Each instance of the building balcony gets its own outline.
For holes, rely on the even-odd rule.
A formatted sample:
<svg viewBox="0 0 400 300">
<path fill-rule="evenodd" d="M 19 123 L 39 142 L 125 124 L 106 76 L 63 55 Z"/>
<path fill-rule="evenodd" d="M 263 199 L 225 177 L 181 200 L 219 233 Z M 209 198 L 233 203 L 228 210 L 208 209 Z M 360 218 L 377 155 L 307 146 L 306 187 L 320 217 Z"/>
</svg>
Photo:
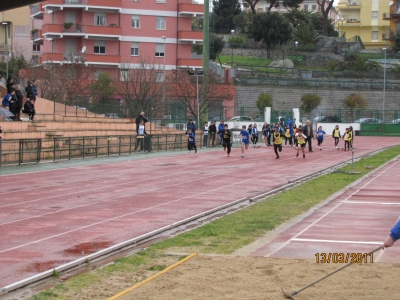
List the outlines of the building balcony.
<svg viewBox="0 0 400 300">
<path fill-rule="evenodd" d="M 182 58 L 178 58 L 178 63 L 177 67 L 180 68 L 202 68 L 202 59 L 183 58 Z"/>
<path fill-rule="evenodd" d="M 31 6 L 31 18 L 36 19 L 43 19 L 44 14 L 44 10 L 42 6 L 42 3 L 38 4 Z"/>
<path fill-rule="evenodd" d="M 60 53 L 43 53 L 39 59 L 39 64 L 47 63 L 51 63 L 68 64 L 72 61 L 83 62 L 87 65 L 110 66 L 119 66 L 121 59 L 121 55 L 113 55 L 91 54 L 83 54 L 85 55 L 80 54 L 71 57 L 66 54 Z"/>
<path fill-rule="evenodd" d="M 360 26 L 361 23 L 360 20 L 356 19 L 349 19 L 342 25 L 347 26 Z"/>
<path fill-rule="evenodd" d="M 63 24 L 45 24 L 42 29 L 43 31 L 43 35 L 47 38 L 62 38 L 65 36 L 81 37 L 87 39 L 98 39 L 99 37 L 104 40 L 120 40 L 122 32 L 122 28 L 118 26 L 104 26 L 84 25 L 76 24 L 69 28 L 65 28 Z"/>
<path fill-rule="evenodd" d="M 180 16 L 193 17 L 199 17 L 204 15 L 204 5 L 202 4 L 196 4 L 184 3 L 180 3 L 182 4 L 178 4 L 178 13 Z"/>
<path fill-rule="evenodd" d="M 383 13 L 382 18 L 384 20 L 390 20 L 390 13 Z"/>
<path fill-rule="evenodd" d="M 392 5 L 390 8 L 390 14 L 393 18 L 393 16 L 398 17 L 400 16 L 400 6 Z"/>
<path fill-rule="evenodd" d="M 382 36 L 382 40 L 390 40 L 390 36 L 389 33 L 383 33 Z"/>
<path fill-rule="evenodd" d="M 181 43 L 202 44 L 203 42 L 203 32 L 201 31 L 179 31 L 178 34 L 178 42 Z"/>
<path fill-rule="evenodd" d="M 32 38 L 31 42 L 34 44 L 43 44 L 44 38 L 42 34 L 42 30 L 38 30 L 38 31 L 32 33 Z"/>
<path fill-rule="evenodd" d="M 106 0 L 50 0 L 43 2 L 43 8 L 51 10 L 63 10 L 64 8 L 73 9 L 78 9 L 87 11 L 100 12 L 119 13 L 121 10 L 122 0 L 112 0 L 114 1 Z"/>
</svg>

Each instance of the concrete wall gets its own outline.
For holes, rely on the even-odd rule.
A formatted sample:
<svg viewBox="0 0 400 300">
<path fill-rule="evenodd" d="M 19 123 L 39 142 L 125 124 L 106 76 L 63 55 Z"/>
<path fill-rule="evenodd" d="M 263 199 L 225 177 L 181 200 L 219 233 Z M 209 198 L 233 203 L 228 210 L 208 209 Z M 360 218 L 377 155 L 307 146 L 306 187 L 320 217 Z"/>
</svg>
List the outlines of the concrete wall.
<svg viewBox="0 0 400 300">
<path fill-rule="evenodd" d="M 290 110 L 293 108 L 301 106 L 301 98 L 304 94 L 311 93 L 319 95 L 322 99 L 319 109 L 333 109 L 344 108 L 342 103 L 346 96 L 354 92 L 362 94 L 369 104 L 368 109 L 382 110 L 383 92 L 378 90 L 374 91 L 366 90 L 364 91 L 348 89 L 344 90 L 330 90 L 304 87 L 304 88 L 277 87 L 259 86 L 237 86 L 235 101 L 235 115 L 240 113 L 239 112 L 240 107 L 252 108 L 256 108 L 256 101 L 260 93 L 270 93 L 273 98 L 273 110 Z M 400 99 L 398 91 L 386 91 L 386 110 L 400 110 Z"/>
</svg>

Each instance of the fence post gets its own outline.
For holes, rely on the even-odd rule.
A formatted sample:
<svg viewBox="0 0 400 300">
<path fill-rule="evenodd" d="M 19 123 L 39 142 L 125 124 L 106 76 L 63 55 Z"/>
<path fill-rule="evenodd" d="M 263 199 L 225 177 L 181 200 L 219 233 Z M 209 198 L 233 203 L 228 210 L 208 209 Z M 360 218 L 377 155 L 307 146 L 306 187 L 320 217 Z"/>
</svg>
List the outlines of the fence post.
<svg viewBox="0 0 400 300">
<path fill-rule="evenodd" d="M 41 139 L 38 139 L 38 145 L 37 149 L 38 147 L 37 156 L 37 163 L 41 162 L 40 161 L 41 153 L 41 149 L 42 143 Z"/>
<path fill-rule="evenodd" d="M 19 140 L 19 166 L 22 162 L 23 158 L 23 141 L 21 140 Z"/>
<path fill-rule="evenodd" d="M 95 155 L 97 158 L 98 154 L 98 136 L 96 136 L 95 142 L 96 140 L 95 149 Z"/>
<path fill-rule="evenodd" d="M 119 156 L 121 156 L 121 134 L 119 137 Z"/>
<path fill-rule="evenodd" d="M 85 137 L 82 137 L 83 141 L 83 146 L 82 155 L 84 159 L 85 157 Z"/>
<path fill-rule="evenodd" d="M 157 138 L 157 151 L 161 150 L 160 149 L 160 141 L 159 140 L 160 136 L 158 133 Z"/>
<path fill-rule="evenodd" d="M 57 160 L 56 159 L 56 139 L 54 136 L 53 141 L 53 161 Z"/>
<path fill-rule="evenodd" d="M 69 141 L 68 145 L 69 143 L 68 152 L 68 159 L 71 160 L 71 137 L 69 137 Z"/>
<path fill-rule="evenodd" d="M 109 152 L 110 148 L 109 150 L 110 146 L 110 138 L 108 135 L 107 140 L 107 156 L 109 156 Z"/>
<path fill-rule="evenodd" d="M 167 133 L 165 139 L 166 150 L 167 152 L 168 143 L 167 145 L 168 135 Z"/>
<path fill-rule="evenodd" d="M 129 150 L 129 154 L 132 154 L 132 135 L 130 135 Z"/>
<path fill-rule="evenodd" d="M 66 107 L 66 103 L 64 103 L 64 116 L 67 116 Z"/>
</svg>

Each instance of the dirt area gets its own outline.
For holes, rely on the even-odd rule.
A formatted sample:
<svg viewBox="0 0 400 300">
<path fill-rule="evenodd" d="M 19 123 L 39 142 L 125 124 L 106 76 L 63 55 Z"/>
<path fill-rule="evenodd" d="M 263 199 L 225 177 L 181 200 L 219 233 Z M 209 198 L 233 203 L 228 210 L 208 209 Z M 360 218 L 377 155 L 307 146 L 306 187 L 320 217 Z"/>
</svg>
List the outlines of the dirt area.
<svg viewBox="0 0 400 300">
<path fill-rule="evenodd" d="M 118 299 L 124 300 L 133 299 L 259 299 L 285 299 L 281 291 L 281 286 L 284 290 L 292 292 L 342 265 L 336 264 L 318 264 L 313 261 L 306 260 L 278 259 L 255 257 L 197 256 L 165 274 Z M 352 265 L 298 294 L 294 299 L 336 299 L 397 299 L 400 291 L 398 280 L 400 276 L 400 264 L 367 263 L 369 264 Z"/>
</svg>

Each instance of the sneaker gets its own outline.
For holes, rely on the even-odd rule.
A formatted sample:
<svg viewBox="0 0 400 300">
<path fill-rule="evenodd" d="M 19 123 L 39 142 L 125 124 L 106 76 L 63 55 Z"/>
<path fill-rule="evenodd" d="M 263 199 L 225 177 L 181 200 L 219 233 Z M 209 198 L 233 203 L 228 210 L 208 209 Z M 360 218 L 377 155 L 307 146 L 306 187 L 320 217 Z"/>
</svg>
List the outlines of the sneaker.
<svg viewBox="0 0 400 300">
<path fill-rule="evenodd" d="M 227 156 L 230 157 L 230 154 L 228 152 Z"/>
<path fill-rule="evenodd" d="M 226 147 L 224 147 L 224 151 L 226 151 Z"/>
<path fill-rule="evenodd" d="M 279 159 L 281 157 L 278 156 L 274 159 Z"/>
<path fill-rule="evenodd" d="M 195 149 L 195 153 L 197 153 L 197 149 Z"/>
<path fill-rule="evenodd" d="M 319 149 L 322 150 L 322 147 Z"/>
<path fill-rule="evenodd" d="M 303 154 L 303 158 L 305 158 L 305 154 Z"/>
<path fill-rule="evenodd" d="M 297 153 L 296 156 L 297 158 L 299 155 L 299 153 Z"/>
<path fill-rule="evenodd" d="M 241 157 L 244 158 L 245 156 L 245 154 L 242 154 Z"/>
</svg>

